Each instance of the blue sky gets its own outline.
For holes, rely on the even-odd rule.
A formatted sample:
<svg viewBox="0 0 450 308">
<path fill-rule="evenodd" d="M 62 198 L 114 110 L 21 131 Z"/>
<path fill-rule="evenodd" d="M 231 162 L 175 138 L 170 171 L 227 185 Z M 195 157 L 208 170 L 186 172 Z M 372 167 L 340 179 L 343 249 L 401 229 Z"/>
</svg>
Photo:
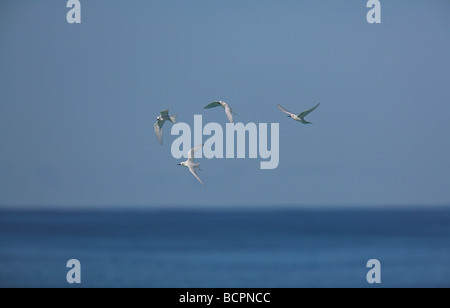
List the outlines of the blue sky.
<svg viewBox="0 0 450 308">
<path fill-rule="evenodd" d="M 450 155 L 450 1 L 382 1 L 382 24 L 367 24 L 366 1 L 197 1 L 82 1 L 82 24 L 67 24 L 65 1 L 1 1 L 0 13 L 0 205 L 17 207 L 122 206 L 209 206 L 333 206 L 450 205 Z M 259 170 L 259 159 L 199 160 L 203 169 L 199 174 L 206 184 L 205 189 L 170 155 L 170 126 L 164 127 L 165 146 L 159 146 L 153 131 L 153 124 L 160 110 L 170 107 L 181 121 L 192 125 L 194 114 L 203 114 L 203 121 L 225 123 L 223 110 L 201 110 L 212 100 L 225 100 L 238 114 L 235 120 L 245 123 L 251 122 L 280 123 L 280 166 L 274 170 Z M 276 103 L 298 113 L 318 103 L 322 105 L 307 118 L 315 125 L 304 126 L 289 119 L 276 109 Z"/>
</svg>

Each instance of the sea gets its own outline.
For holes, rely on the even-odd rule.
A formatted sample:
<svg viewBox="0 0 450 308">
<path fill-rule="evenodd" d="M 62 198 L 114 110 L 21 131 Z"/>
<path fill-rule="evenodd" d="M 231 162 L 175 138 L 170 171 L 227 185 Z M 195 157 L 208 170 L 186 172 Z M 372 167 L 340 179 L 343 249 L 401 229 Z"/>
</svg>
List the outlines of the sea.
<svg viewBox="0 0 450 308">
<path fill-rule="evenodd" d="M 420 208 L 370 209 L 339 208 L 313 209 L 272 208 L 266 209 L 169 209 L 59 210 L 55 209 L 39 210 L 0 210 L 0 288 L 254 288 L 450 288 L 450 208 Z M 67 276 L 72 267 L 67 264 L 72 259 L 79 260 L 79 283 L 69 283 Z M 371 264 L 368 260 L 378 260 L 378 265 Z M 367 279 L 376 275 L 378 281 Z"/>
</svg>

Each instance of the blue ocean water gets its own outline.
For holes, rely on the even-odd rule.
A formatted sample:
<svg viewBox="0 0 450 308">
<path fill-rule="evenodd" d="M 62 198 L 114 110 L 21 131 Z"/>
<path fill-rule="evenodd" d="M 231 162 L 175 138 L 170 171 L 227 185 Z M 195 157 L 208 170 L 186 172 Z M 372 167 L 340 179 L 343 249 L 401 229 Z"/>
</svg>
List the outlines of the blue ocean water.
<svg viewBox="0 0 450 308">
<path fill-rule="evenodd" d="M 81 287 L 189 287 L 196 288 L 215 287 L 288 288 L 315 287 L 450 287 L 450 209 L 433 209 L 359 210 L 186 210 L 40 211 L 0 210 L 0 287 L 75 287 L 66 282 L 66 261 L 77 258 L 81 263 Z M 366 266 L 368 259 L 378 259 L 381 263 L 381 285 L 370 285 L 366 279 L 368 270 Z"/>
</svg>

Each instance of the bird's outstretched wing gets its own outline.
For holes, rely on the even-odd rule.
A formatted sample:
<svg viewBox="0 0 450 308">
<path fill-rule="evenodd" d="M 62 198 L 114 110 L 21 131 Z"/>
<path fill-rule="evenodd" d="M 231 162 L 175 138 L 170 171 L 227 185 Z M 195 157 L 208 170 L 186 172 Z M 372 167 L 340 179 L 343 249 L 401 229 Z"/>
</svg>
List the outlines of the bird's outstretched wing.
<svg viewBox="0 0 450 308">
<path fill-rule="evenodd" d="M 204 109 L 207 109 L 216 107 L 221 106 L 220 102 L 213 102 L 204 107 Z"/>
<path fill-rule="evenodd" d="M 287 110 L 281 106 L 282 105 L 277 104 L 277 108 L 281 111 L 289 115 L 293 115 L 293 113 Z"/>
<path fill-rule="evenodd" d="M 189 150 L 188 155 L 188 160 L 192 162 L 194 162 L 195 158 L 195 152 L 204 146 L 203 145 L 202 143 L 201 145 L 199 145 Z"/>
<path fill-rule="evenodd" d="M 306 116 L 317 108 L 320 104 L 319 102 L 318 104 L 310 109 L 299 114 L 298 117 L 302 119 L 302 118 L 306 117 Z"/>
<path fill-rule="evenodd" d="M 163 144 L 163 140 L 162 127 L 164 123 L 164 121 L 158 121 L 154 124 L 154 128 L 156 136 L 158 140 L 161 145 Z"/>
<path fill-rule="evenodd" d="M 189 171 L 195 176 L 200 183 L 204 186 L 204 184 L 197 174 L 195 169 L 193 167 L 189 167 Z"/>
<path fill-rule="evenodd" d="M 171 119 L 169 115 L 169 109 L 167 109 L 160 112 L 161 117 L 165 120 L 167 120 L 171 121 Z"/>
<path fill-rule="evenodd" d="M 177 120 L 176 120 L 178 116 L 178 114 L 174 114 L 176 115 L 169 116 L 171 122 L 175 124 L 176 122 L 177 124 Z"/>
<path fill-rule="evenodd" d="M 232 109 L 227 105 L 225 108 L 225 112 L 229 121 L 231 122 L 229 123 L 233 123 L 233 117 L 232 113 L 233 113 Z"/>
</svg>

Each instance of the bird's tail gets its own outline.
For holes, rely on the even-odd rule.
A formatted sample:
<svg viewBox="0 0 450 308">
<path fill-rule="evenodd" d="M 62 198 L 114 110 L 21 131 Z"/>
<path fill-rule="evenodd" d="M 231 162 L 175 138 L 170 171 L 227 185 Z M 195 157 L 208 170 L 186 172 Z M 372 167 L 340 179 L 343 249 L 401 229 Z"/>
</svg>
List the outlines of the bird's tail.
<svg viewBox="0 0 450 308">
<path fill-rule="evenodd" d="M 172 123 L 177 123 L 176 119 L 178 115 L 179 114 L 175 114 L 175 115 L 170 116 L 170 119 Z"/>
<path fill-rule="evenodd" d="M 194 167 L 195 168 L 201 171 L 200 167 L 200 163 L 196 163 Z"/>
</svg>

